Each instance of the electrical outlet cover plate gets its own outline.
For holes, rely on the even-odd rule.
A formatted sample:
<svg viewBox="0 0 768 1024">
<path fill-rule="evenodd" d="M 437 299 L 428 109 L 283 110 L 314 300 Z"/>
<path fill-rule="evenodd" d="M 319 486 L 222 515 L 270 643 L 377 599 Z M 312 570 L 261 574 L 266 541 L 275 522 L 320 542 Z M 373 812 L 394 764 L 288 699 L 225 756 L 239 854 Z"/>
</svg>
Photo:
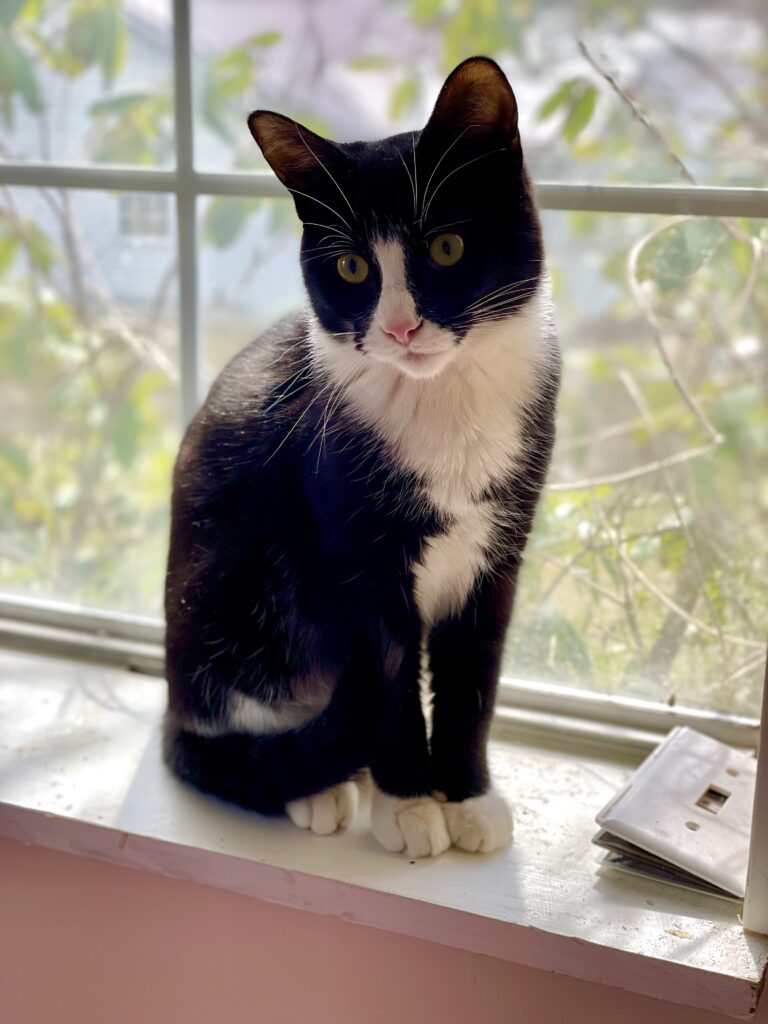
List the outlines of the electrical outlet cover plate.
<svg viewBox="0 0 768 1024">
<path fill-rule="evenodd" d="M 756 771 L 756 758 L 687 727 L 676 727 L 638 769 L 625 788 L 595 817 L 601 829 L 592 841 L 610 851 L 604 862 L 619 868 L 636 871 L 686 887 L 743 900 L 745 890 Z"/>
</svg>

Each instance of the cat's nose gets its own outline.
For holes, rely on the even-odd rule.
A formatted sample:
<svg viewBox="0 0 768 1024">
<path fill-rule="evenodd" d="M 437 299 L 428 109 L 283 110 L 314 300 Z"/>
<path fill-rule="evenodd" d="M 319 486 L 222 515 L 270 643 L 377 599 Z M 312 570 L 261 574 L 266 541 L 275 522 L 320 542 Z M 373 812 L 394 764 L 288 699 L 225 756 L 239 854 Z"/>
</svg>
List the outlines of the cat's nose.
<svg viewBox="0 0 768 1024">
<path fill-rule="evenodd" d="M 397 343 L 405 347 L 409 346 L 415 333 L 421 325 L 422 321 L 410 317 L 391 321 L 381 325 L 384 332 L 394 339 Z"/>
</svg>

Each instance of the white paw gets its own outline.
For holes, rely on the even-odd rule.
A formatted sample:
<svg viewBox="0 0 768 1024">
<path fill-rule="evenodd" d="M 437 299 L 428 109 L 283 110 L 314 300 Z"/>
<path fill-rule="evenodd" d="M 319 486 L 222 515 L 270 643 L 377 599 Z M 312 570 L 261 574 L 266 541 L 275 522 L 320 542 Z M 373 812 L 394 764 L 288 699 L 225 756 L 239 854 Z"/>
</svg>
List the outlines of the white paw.
<svg viewBox="0 0 768 1024">
<path fill-rule="evenodd" d="M 300 828 L 309 829 L 314 833 L 320 835 L 329 835 L 349 825 L 357 812 L 358 802 L 358 789 L 355 781 L 348 781 L 316 794 L 289 802 L 286 806 L 286 812 L 294 824 Z"/>
<path fill-rule="evenodd" d="M 449 834 L 453 845 L 470 852 L 490 852 L 507 845 L 511 839 L 513 827 L 512 814 L 506 801 L 496 792 L 490 791 L 480 796 L 453 803 L 449 802 L 441 804 Z"/>
<path fill-rule="evenodd" d="M 405 852 L 410 858 L 436 856 L 449 848 L 451 842 L 440 805 L 431 797 L 400 798 L 391 796 L 375 788 L 371 812 L 371 830 L 378 841 L 390 852 Z"/>
</svg>

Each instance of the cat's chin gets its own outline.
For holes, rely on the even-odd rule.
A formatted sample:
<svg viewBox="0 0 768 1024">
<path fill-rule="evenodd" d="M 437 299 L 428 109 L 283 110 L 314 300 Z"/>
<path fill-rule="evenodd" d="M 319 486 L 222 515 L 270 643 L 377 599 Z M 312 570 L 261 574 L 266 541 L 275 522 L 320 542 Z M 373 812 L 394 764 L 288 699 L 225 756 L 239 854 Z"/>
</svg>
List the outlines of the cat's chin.
<svg viewBox="0 0 768 1024">
<path fill-rule="evenodd" d="M 414 379 L 426 379 L 433 378 L 440 374 L 453 359 L 456 353 L 453 349 L 429 353 L 417 353 L 405 352 L 396 359 L 383 359 L 372 353 L 373 358 L 385 363 L 399 371 L 402 375 Z"/>
</svg>

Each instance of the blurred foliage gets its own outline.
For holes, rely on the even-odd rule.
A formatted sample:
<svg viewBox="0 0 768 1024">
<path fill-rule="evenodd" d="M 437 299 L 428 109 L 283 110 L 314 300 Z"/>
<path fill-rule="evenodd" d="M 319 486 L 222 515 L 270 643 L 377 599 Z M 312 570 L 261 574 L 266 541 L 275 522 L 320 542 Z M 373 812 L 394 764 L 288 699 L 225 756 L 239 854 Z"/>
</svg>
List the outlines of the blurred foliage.
<svg viewBox="0 0 768 1024">
<path fill-rule="evenodd" d="M 766 223 L 748 219 L 623 217 L 577 212 L 545 218 L 553 254 L 552 281 L 567 348 L 556 461 L 528 553 L 505 659 L 510 674 L 750 713 L 757 709 L 768 595 L 768 452 Z M 75 212 L 63 192 L 41 192 L 46 216 L 33 217 L 2 188 L 0 218 L 0 367 L 5 415 L 0 435 L 0 571 L 4 586 L 142 612 L 159 609 L 170 469 L 177 439 L 173 347 L 163 341 L 160 320 L 169 278 L 161 282 L 145 313 L 128 313 L 92 286 L 88 257 Z M 515 65 L 526 80 L 541 85 L 534 119 L 564 160 L 588 177 L 599 167 L 612 180 L 658 180 L 682 139 L 660 110 L 650 110 L 651 132 L 636 116 L 643 103 L 627 83 L 623 99 L 588 61 L 552 60 L 541 36 L 562 21 L 561 36 L 600 29 L 616 40 L 631 31 L 657 32 L 657 0 L 624 5 L 592 0 L 569 6 L 549 0 L 399 0 L 395 7 L 427 46 L 436 43 L 441 72 L 479 51 Z M 8 129 L 32 115 L 46 133 L 46 91 L 95 73 L 105 94 L 88 107 L 88 153 L 94 162 L 159 165 L 173 154 L 172 106 L 168 89 L 118 89 L 132 39 L 118 0 L 0 0 L 0 117 Z M 195 88 L 201 131 L 241 170 L 264 165 L 243 124 L 244 114 L 260 103 L 264 62 L 287 40 L 269 28 L 195 62 Z M 768 61 L 757 43 L 741 91 L 677 39 L 674 52 L 723 93 L 723 104 L 697 151 L 682 154 L 716 181 L 720 156 L 732 150 L 743 160 L 745 184 L 765 155 Z M 396 127 L 409 125 L 433 93 L 436 65 L 384 54 L 375 30 L 359 40 L 354 55 L 331 60 L 308 13 L 306 76 L 351 75 L 364 93 L 367 82 L 385 83 L 387 115 Z M 296 230 L 289 204 L 222 195 L 205 203 L 200 240 L 215 253 L 240 252 L 256 229 L 269 242 Z M 302 92 L 286 90 L 279 107 L 322 134 L 335 130 Z"/>
</svg>

